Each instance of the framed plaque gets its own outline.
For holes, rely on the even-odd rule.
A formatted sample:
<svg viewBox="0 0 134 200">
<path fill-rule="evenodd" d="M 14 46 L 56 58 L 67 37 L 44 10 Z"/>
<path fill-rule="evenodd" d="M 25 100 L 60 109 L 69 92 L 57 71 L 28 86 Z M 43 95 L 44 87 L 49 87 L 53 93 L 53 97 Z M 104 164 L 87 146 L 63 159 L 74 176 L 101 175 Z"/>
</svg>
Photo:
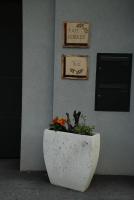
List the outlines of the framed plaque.
<svg viewBox="0 0 134 200">
<path fill-rule="evenodd" d="M 89 23 L 85 22 L 64 22 L 64 45 L 62 46 L 67 47 L 72 47 L 76 48 L 78 47 L 85 48 L 89 47 Z"/>
<path fill-rule="evenodd" d="M 78 55 L 62 55 L 62 79 L 88 79 L 88 56 Z"/>
</svg>

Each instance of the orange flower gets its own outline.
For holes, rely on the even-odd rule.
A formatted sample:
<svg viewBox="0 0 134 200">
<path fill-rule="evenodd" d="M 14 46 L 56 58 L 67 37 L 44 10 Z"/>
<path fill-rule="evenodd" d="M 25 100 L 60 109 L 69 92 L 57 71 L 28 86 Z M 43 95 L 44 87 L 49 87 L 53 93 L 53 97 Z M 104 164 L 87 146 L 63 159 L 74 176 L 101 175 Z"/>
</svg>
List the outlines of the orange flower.
<svg viewBox="0 0 134 200">
<path fill-rule="evenodd" d="M 58 125 L 59 124 L 63 126 L 64 126 L 64 125 L 66 122 L 67 121 L 63 118 L 59 119 L 57 121 Z"/>
<path fill-rule="evenodd" d="M 53 124 L 57 123 L 58 117 L 57 117 L 55 118 L 54 118 L 52 122 L 53 122 Z"/>
<path fill-rule="evenodd" d="M 53 124 L 56 124 L 57 123 L 61 125 L 61 126 L 65 126 L 64 125 L 66 122 L 67 121 L 63 118 L 59 118 L 57 117 L 53 119 Z"/>
</svg>

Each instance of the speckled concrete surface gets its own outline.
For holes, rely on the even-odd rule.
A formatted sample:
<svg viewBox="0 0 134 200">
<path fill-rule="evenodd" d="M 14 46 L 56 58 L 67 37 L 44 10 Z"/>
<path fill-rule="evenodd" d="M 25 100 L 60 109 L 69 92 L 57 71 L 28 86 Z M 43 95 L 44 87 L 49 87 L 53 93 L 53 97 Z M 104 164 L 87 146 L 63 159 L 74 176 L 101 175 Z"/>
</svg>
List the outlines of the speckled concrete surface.
<svg viewBox="0 0 134 200">
<path fill-rule="evenodd" d="M 42 172 L 19 172 L 19 171 L 15 165 L 3 164 L 0 160 L 0 200 L 134 200 L 134 177 L 120 176 L 95 176 L 92 181 L 90 188 L 85 192 L 83 193 L 55 186 L 50 184 L 46 173 Z"/>
<path fill-rule="evenodd" d="M 78 191 L 82 191 L 82 192 L 86 191 L 90 184 L 96 168 L 99 156 L 100 146 L 100 134 L 96 133 L 92 136 L 80 135 L 79 134 L 67 133 L 59 131 L 55 132 L 56 131 L 46 129 L 44 132 L 43 142 L 43 146 L 44 158 L 49 178 L 51 183 L 58 186 L 61 186 Z"/>
</svg>

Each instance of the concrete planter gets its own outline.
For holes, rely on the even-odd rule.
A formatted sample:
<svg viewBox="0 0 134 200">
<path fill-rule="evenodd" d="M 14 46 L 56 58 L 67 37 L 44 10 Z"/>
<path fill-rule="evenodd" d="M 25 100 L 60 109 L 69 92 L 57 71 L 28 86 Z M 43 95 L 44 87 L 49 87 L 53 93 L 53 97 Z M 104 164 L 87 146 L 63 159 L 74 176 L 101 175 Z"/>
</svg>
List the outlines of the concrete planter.
<svg viewBox="0 0 134 200">
<path fill-rule="evenodd" d="M 89 186 L 93 176 L 96 168 L 99 155 L 100 145 L 100 135 L 101 134 L 97 133 L 92 136 L 79 135 L 70 133 L 61 132 L 57 132 L 50 130 L 46 129 L 44 132 L 43 144 L 43 148 L 44 158 L 49 179 L 52 184 L 72 189 L 84 192 Z"/>
</svg>

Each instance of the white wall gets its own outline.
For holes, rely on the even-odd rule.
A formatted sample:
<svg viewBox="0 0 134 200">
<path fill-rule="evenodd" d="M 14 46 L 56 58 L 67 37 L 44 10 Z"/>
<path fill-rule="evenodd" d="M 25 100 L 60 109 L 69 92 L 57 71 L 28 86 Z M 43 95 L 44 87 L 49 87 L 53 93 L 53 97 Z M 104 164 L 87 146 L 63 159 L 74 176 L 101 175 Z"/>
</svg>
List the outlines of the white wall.
<svg viewBox="0 0 134 200">
<path fill-rule="evenodd" d="M 45 168 L 43 158 L 42 147 L 42 143 L 43 129 L 48 127 L 50 121 L 52 117 L 53 86 L 53 56 L 54 42 L 53 38 L 54 30 L 54 0 L 23 0 L 23 81 L 22 104 L 22 127 L 21 150 L 21 170 L 41 170 Z"/>
<path fill-rule="evenodd" d="M 101 131 L 101 150 L 100 157 L 97 169 L 97 173 L 102 174 L 134 174 L 134 161 L 133 157 L 134 147 L 134 125 L 133 121 L 134 117 L 134 72 L 132 76 L 131 101 L 130 112 L 98 112 L 94 111 L 95 90 L 96 56 L 97 52 L 104 53 L 111 52 L 134 53 L 134 28 L 133 24 L 134 20 L 134 16 L 133 12 L 134 4 L 133 0 L 84 0 L 55 0 L 55 60 L 53 55 L 54 43 L 53 37 L 54 31 L 54 5 L 53 0 L 23 0 L 23 86 L 22 109 L 22 130 L 21 153 L 21 170 L 40 170 L 44 169 L 44 165 L 42 149 L 42 143 L 43 129 L 48 126 L 52 116 L 52 103 L 54 108 L 53 112 L 53 116 L 62 115 L 66 112 L 72 113 L 74 109 L 80 110 L 87 114 L 88 122 L 96 126 L 96 131 Z M 62 48 L 63 21 L 70 21 L 68 20 L 85 21 L 91 22 L 91 48 L 87 49 L 69 49 Z M 61 55 L 64 54 L 78 54 L 89 55 L 89 80 L 84 81 L 72 80 L 61 80 Z M 53 84 L 53 60 L 54 62 L 54 97 L 52 92 Z"/>
<path fill-rule="evenodd" d="M 53 116 L 62 115 L 67 112 L 72 113 L 74 109 L 80 110 L 86 114 L 90 123 L 96 125 L 96 131 L 101 131 L 101 150 L 100 157 L 97 169 L 97 173 L 102 174 L 134 174 L 134 121 L 133 123 L 134 115 L 134 72 L 132 75 L 131 102 L 130 112 L 98 112 L 94 111 L 95 91 L 96 58 L 96 53 L 134 53 L 134 11 L 133 13 L 134 4 L 133 0 L 93 0 L 69 0 L 65 1 L 61 0 L 56 0 L 55 23 L 55 55 L 54 78 L 54 104 Z M 91 24 L 91 48 L 87 49 L 80 49 L 62 48 L 63 40 L 62 42 L 63 26 L 63 22 L 68 20 L 85 21 L 89 21 Z M 89 56 L 89 81 L 69 80 L 61 80 L 61 54 L 81 54 Z"/>
</svg>

